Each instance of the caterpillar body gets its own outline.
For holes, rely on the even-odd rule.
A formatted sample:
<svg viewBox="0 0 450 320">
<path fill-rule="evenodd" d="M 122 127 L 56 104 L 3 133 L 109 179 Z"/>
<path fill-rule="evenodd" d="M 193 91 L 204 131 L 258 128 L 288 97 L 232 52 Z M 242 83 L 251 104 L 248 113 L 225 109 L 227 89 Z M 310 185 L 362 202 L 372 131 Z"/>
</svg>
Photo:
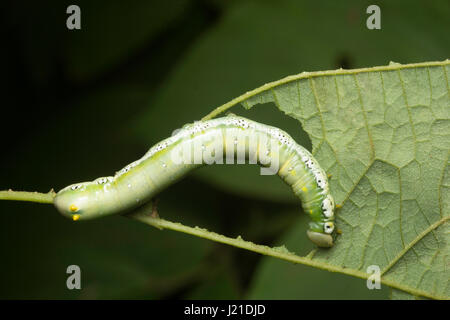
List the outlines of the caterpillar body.
<svg viewBox="0 0 450 320">
<path fill-rule="evenodd" d="M 54 200 L 55 206 L 62 214 L 75 220 L 93 218 L 125 212 L 146 203 L 161 191 L 201 165 L 215 163 L 231 163 L 237 157 L 238 163 L 243 163 L 239 156 L 243 155 L 251 163 L 259 163 L 264 169 L 272 168 L 272 164 L 276 162 L 275 171 L 293 190 L 296 196 L 300 198 L 303 209 L 311 218 L 307 234 L 311 241 L 321 247 L 329 247 L 333 246 L 336 233 L 334 223 L 335 204 L 329 189 L 327 175 L 308 150 L 298 144 L 285 132 L 278 128 L 262 124 L 239 116 L 230 115 L 225 117 L 196 122 L 186 125 L 175 134 L 152 147 L 142 158 L 128 165 L 113 176 L 99 178 L 93 181 L 74 184 L 67 187 L 58 192 Z"/>
</svg>

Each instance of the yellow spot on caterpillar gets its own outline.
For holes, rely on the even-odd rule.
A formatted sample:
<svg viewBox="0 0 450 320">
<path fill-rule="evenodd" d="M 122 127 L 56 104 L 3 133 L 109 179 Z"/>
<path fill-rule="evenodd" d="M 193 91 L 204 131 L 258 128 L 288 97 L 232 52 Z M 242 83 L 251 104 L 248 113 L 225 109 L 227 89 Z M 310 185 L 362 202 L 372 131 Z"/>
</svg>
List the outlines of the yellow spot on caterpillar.
<svg viewBox="0 0 450 320">
<path fill-rule="evenodd" d="M 76 212 L 78 209 L 76 205 L 72 204 L 71 206 L 70 204 L 69 210 L 73 212 Z"/>
<path fill-rule="evenodd" d="M 73 215 L 72 219 L 73 217 L 73 221 L 75 221 L 79 220 L 80 216 L 79 214 L 74 214 L 76 215 Z"/>
<path fill-rule="evenodd" d="M 295 176 L 296 175 L 296 171 L 294 170 L 292 170 L 291 173 L 291 175 Z"/>
<path fill-rule="evenodd" d="M 336 204 L 336 208 L 338 209 L 341 209 L 342 207 L 342 205 L 338 204 Z"/>
<path fill-rule="evenodd" d="M 301 189 L 303 192 L 307 192 L 308 191 L 307 187 L 304 187 Z"/>
</svg>

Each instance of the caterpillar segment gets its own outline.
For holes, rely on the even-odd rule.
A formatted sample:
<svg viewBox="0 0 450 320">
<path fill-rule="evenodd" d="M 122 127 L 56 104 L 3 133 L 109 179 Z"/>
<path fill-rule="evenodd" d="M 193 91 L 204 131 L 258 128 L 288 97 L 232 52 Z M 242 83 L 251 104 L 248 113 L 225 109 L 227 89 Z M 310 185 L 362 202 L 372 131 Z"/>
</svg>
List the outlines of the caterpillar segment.
<svg viewBox="0 0 450 320">
<path fill-rule="evenodd" d="M 149 201 L 163 190 L 181 179 L 194 169 L 206 164 L 256 163 L 261 166 L 261 174 L 278 174 L 284 182 L 290 185 L 295 195 L 301 200 L 303 211 L 309 215 L 311 219 L 307 233 L 309 239 L 319 247 L 333 247 L 336 234 L 334 223 L 335 203 L 329 189 L 328 176 L 310 152 L 298 144 L 285 132 L 275 127 L 263 124 L 235 115 L 229 115 L 224 117 L 185 125 L 175 134 L 152 147 L 143 157 L 120 170 L 113 176 L 97 178 L 93 181 L 74 184 L 68 186 L 57 193 L 54 203 L 59 212 L 74 220 L 83 220 L 127 212 Z"/>
</svg>

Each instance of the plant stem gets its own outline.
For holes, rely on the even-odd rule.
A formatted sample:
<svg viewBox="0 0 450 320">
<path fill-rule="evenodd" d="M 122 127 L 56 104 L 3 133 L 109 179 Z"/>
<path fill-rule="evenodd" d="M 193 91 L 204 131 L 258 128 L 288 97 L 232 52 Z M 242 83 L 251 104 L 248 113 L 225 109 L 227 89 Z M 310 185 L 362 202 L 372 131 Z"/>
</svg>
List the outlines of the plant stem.
<svg viewBox="0 0 450 320">
<path fill-rule="evenodd" d="M 25 201 L 41 203 L 51 204 L 56 194 L 53 189 L 46 193 L 32 192 L 18 191 L 8 190 L 0 191 L 0 200 L 6 200 Z"/>
</svg>

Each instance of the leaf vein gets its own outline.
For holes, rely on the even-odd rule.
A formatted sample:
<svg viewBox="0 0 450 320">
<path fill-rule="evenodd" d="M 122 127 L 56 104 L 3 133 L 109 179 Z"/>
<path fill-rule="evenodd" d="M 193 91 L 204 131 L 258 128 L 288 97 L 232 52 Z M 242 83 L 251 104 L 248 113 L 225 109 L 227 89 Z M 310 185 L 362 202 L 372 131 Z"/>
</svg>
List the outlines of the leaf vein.
<svg viewBox="0 0 450 320">
<path fill-rule="evenodd" d="M 400 251 L 398 255 L 382 270 L 381 275 L 383 275 L 393 267 L 413 246 L 423 238 L 430 232 L 438 227 L 442 224 L 446 222 L 450 217 L 444 217 L 436 222 L 420 233 L 419 233 L 417 237 L 410 242 L 404 249 Z"/>
</svg>

